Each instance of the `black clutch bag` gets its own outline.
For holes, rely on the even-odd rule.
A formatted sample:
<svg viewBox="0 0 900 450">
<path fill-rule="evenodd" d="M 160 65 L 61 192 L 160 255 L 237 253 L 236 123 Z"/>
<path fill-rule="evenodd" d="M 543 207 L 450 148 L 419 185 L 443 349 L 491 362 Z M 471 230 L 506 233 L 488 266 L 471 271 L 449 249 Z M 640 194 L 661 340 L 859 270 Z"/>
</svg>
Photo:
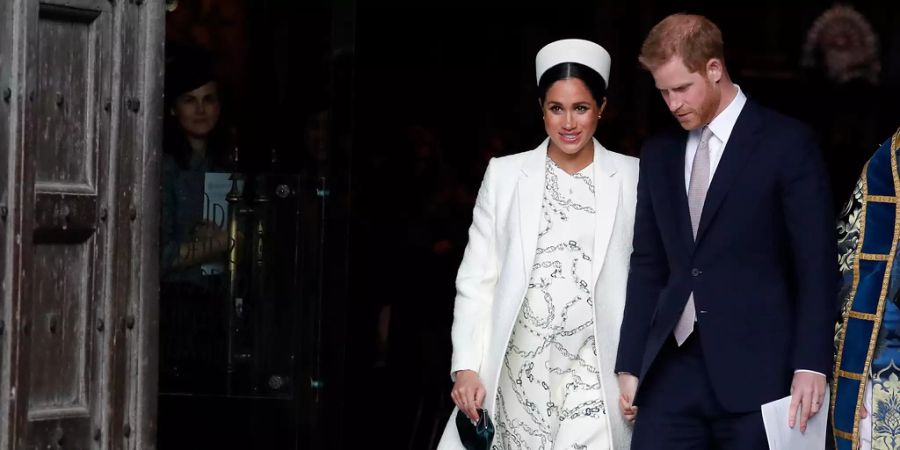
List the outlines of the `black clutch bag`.
<svg viewBox="0 0 900 450">
<path fill-rule="evenodd" d="M 494 427 L 486 410 L 479 408 L 479 420 L 474 424 L 462 411 L 458 411 L 456 418 L 456 424 L 461 441 L 464 447 L 468 450 L 489 450 L 494 434 Z"/>
</svg>

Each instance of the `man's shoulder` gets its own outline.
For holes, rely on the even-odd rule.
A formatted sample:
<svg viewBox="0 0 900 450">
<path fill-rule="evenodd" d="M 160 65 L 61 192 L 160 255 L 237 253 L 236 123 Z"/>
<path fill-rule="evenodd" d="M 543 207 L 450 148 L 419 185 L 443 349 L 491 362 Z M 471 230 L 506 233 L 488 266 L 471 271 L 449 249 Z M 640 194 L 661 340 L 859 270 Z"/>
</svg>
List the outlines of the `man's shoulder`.
<svg viewBox="0 0 900 450">
<path fill-rule="evenodd" d="M 669 152 L 685 145 L 687 132 L 679 127 L 669 127 L 652 135 L 645 139 L 641 147 L 640 159 L 643 160 L 649 157 L 654 158 L 659 154 L 665 152 Z"/>
<path fill-rule="evenodd" d="M 754 101 L 748 100 L 747 107 L 749 112 L 756 115 L 759 121 L 759 125 L 768 136 L 790 140 L 801 139 L 809 139 L 813 138 L 813 131 L 807 124 L 796 118 Z"/>
</svg>

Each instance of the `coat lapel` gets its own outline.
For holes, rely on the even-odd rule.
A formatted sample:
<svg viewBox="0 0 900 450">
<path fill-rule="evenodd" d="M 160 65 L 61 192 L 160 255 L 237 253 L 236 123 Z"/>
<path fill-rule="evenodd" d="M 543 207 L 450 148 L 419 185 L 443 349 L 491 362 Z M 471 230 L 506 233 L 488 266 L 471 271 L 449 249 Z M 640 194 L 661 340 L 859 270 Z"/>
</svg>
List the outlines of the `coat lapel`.
<svg viewBox="0 0 900 450">
<path fill-rule="evenodd" d="M 525 158 L 518 181 L 517 196 L 525 277 L 530 277 L 537 246 L 546 171 L 546 156 L 547 140 Z M 615 164 L 608 152 L 598 141 L 594 140 L 595 152 L 593 170 L 596 220 L 592 260 L 592 273 L 595 283 L 602 269 L 612 235 L 620 197 L 620 185 Z"/>
<path fill-rule="evenodd" d="M 620 184 L 616 166 L 608 150 L 601 146 L 598 141 L 594 140 L 595 153 L 593 170 L 596 219 L 592 261 L 592 272 L 594 284 L 596 284 L 603 266 L 614 227 L 620 196 Z"/>
<path fill-rule="evenodd" d="M 687 138 L 687 132 L 678 132 L 664 147 L 668 158 L 665 163 L 663 169 L 666 173 L 667 184 L 666 189 L 669 193 L 671 213 L 676 232 L 686 249 L 692 249 L 694 245 L 694 239 L 685 183 L 685 150 Z"/>
<path fill-rule="evenodd" d="M 549 139 L 547 139 L 539 147 L 528 153 L 522 165 L 517 188 L 517 196 L 523 260 L 523 269 L 525 273 L 526 281 L 530 277 L 537 246 L 545 176 L 546 150 Z"/>
<path fill-rule="evenodd" d="M 715 171 L 705 199 L 696 241 L 700 242 L 710 225 L 734 181 L 744 166 L 746 160 L 755 149 L 759 138 L 759 119 L 755 104 L 748 100 L 740 114 L 725 148 L 721 159 Z"/>
</svg>

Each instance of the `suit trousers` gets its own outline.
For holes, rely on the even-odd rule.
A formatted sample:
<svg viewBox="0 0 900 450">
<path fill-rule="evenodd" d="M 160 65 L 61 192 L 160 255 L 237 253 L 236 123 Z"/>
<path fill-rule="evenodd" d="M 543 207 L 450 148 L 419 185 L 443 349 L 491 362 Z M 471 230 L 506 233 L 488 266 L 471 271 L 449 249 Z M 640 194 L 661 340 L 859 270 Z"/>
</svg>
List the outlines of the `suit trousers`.
<svg viewBox="0 0 900 450">
<path fill-rule="evenodd" d="M 760 410 L 738 413 L 726 411 L 721 405 L 712 389 L 700 340 L 698 326 L 681 347 L 677 346 L 673 337 L 669 338 L 640 385 L 639 409 L 633 435 L 632 450 L 705 450 L 710 449 L 733 450 L 759 450 L 768 448 L 767 440 Z"/>
</svg>

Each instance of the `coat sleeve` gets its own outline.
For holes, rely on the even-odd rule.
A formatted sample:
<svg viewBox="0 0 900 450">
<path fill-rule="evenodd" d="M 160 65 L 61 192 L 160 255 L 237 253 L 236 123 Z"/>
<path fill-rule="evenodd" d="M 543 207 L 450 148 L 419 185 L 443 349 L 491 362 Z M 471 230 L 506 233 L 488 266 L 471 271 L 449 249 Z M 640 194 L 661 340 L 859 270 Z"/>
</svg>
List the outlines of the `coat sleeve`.
<svg viewBox="0 0 900 450">
<path fill-rule="evenodd" d="M 648 171 L 648 159 L 644 158 L 640 159 L 632 254 L 626 294 L 626 300 L 615 368 L 616 373 L 628 372 L 637 376 L 641 373 L 643 357 L 652 317 L 657 305 L 659 294 L 668 278 L 669 270 L 656 216 L 654 212 L 650 193 Z"/>
<path fill-rule="evenodd" d="M 451 364 L 451 377 L 455 379 L 454 373 L 460 370 L 472 370 L 478 372 L 487 345 L 491 309 L 494 297 L 494 289 L 498 276 L 498 267 L 495 250 L 496 226 L 494 181 L 495 160 L 490 161 L 478 193 L 473 213 L 473 221 L 469 229 L 469 238 L 456 279 L 456 294 L 451 338 L 453 348 Z"/>
<path fill-rule="evenodd" d="M 839 315 L 837 248 L 834 226 L 835 220 L 826 169 L 818 146 L 810 131 L 804 131 L 784 158 L 782 178 L 782 205 L 790 246 L 795 283 L 794 347 L 792 351 L 793 369 L 798 370 L 810 370 L 826 374 L 831 371 L 834 327 Z"/>
</svg>

